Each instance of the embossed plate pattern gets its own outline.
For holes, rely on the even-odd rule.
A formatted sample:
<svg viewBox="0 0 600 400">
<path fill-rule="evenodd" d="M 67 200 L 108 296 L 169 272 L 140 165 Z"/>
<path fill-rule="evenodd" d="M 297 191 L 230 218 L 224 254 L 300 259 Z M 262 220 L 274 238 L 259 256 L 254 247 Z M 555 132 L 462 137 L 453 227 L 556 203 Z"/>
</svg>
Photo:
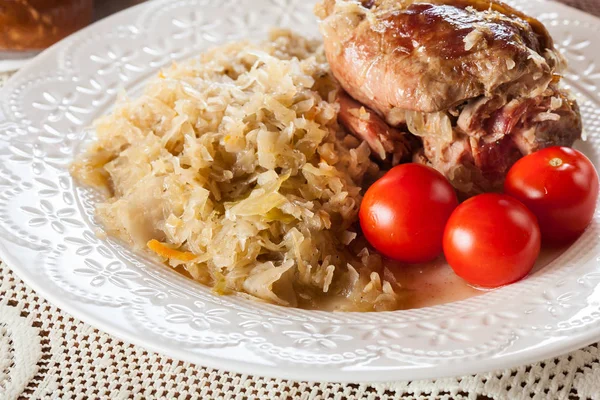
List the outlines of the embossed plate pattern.
<svg viewBox="0 0 600 400">
<path fill-rule="evenodd" d="M 88 127 L 92 120 L 108 111 L 121 87 L 135 96 L 147 78 L 172 61 L 186 58 L 216 44 L 240 38 L 263 38 L 270 25 L 288 26 L 306 34 L 318 35 L 310 0 L 166 0 L 147 3 L 92 26 L 47 50 L 12 78 L 0 94 L 0 251 L 2 259 L 39 293 L 76 316 L 123 339 L 169 355 L 205 365 L 253 374 L 322 381 L 382 381 L 438 377 L 476 372 L 530 362 L 580 347 L 600 338 L 600 271 L 599 214 L 588 231 L 567 251 L 541 271 L 521 282 L 469 300 L 425 309 L 380 313 L 332 313 L 303 311 L 250 302 L 235 296 L 220 297 L 112 240 L 99 240 L 92 210 L 99 194 L 74 184 L 66 169 L 73 157 L 94 134 Z M 600 24 L 595 18 L 555 3 L 521 0 L 516 5 L 543 19 L 571 64 L 566 79 L 577 95 L 583 111 L 588 141 L 580 146 L 598 166 L 600 158 L 600 53 Z"/>
</svg>

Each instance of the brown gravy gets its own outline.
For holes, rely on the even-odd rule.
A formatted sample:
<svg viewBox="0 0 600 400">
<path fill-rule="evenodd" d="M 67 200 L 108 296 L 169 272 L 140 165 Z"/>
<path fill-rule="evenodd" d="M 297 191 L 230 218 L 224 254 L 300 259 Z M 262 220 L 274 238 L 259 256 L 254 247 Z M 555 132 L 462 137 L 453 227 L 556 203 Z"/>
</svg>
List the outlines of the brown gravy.
<svg viewBox="0 0 600 400">
<path fill-rule="evenodd" d="M 482 291 L 471 286 L 462 279 L 456 275 L 446 262 L 444 257 L 427 264 L 411 265 L 391 265 L 390 268 L 393 272 L 399 284 L 408 292 L 406 296 L 406 301 L 403 308 L 408 309 L 425 307 L 462 300 L 482 293 Z"/>
<path fill-rule="evenodd" d="M 399 265 L 389 264 L 389 268 L 395 272 L 396 279 L 408 292 L 404 309 L 422 308 L 463 300 L 484 293 L 493 289 L 476 288 L 457 276 L 443 258 L 430 263 L 419 265 Z M 538 271 L 554 260 L 562 253 L 565 249 L 543 249 L 531 273 Z"/>
</svg>

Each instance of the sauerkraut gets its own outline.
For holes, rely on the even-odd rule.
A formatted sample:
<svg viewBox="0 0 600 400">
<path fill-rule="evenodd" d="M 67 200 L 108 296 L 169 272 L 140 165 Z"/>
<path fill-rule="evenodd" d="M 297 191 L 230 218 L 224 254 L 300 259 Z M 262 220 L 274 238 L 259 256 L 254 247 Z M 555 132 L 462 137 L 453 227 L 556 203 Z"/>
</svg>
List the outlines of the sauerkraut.
<svg viewBox="0 0 600 400">
<path fill-rule="evenodd" d="M 369 147 L 346 134 L 337 124 L 337 105 L 334 101 L 338 86 L 331 74 L 319 42 L 308 40 L 284 30 L 276 30 L 268 41 L 259 45 L 246 42 L 229 44 L 163 70 L 149 82 L 144 94 L 135 100 L 122 94 L 112 113 L 95 122 L 97 138 L 72 164 L 72 173 L 81 183 L 103 189 L 108 198 L 97 206 L 96 216 L 108 233 L 156 256 L 171 267 L 186 271 L 193 279 L 212 286 L 219 295 L 237 292 L 279 305 L 363 311 L 400 308 L 399 288 L 377 254 L 371 254 L 357 235 L 357 214 L 361 199 L 361 184 L 365 176 L 375 174 L 377 169 L 371 161 Z"/>
</svg>

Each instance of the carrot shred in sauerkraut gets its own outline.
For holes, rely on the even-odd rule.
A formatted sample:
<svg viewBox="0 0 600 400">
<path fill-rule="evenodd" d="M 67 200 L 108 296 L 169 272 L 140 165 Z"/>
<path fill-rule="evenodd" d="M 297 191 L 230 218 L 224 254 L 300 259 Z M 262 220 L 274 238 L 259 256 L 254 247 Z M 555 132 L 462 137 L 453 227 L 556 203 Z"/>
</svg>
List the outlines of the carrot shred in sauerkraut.
<svg viewBox="0 0 600 400">
<path fill-rule="evenodd" d="M 188 262 L 193 261 L 199 257 L 190 252 L 185 252 L 173 249 L 169 247 L 165 244 L 155 239 L 148 241 L 147 247 L 160 256 L 170 259 L 174 259 L 179 261 Z"/>
</svg>

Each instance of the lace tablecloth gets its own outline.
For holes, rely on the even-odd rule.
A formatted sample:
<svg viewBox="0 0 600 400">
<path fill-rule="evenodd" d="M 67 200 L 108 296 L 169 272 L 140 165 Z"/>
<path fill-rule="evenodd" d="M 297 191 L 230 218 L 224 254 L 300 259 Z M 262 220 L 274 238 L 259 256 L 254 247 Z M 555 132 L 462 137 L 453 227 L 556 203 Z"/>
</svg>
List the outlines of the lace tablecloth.
<svg viewBox="0 0 600 400">
<path fill-rule="evenodd" d="M 354 384 L 316 383 L 262 378 L 205 368 L 150 352 L 139 347 L 116 339 L 68 315 L 39 297 L 4 264 L 0 264 L 0 399 L 85 399 L 89 398 L 134 399 L 171 398 L 196 399 L 469 399 L 600 399 L 600 350 L 597 343 L 564 356 L 510 370 L 432 381 L 395 382 L 384 384 L 358 383 Z M 600 15 L 600 0 L 562 0 L 567 4 Z M 0 87 L 7 76 L 0 74 Z"/>
</svg>

